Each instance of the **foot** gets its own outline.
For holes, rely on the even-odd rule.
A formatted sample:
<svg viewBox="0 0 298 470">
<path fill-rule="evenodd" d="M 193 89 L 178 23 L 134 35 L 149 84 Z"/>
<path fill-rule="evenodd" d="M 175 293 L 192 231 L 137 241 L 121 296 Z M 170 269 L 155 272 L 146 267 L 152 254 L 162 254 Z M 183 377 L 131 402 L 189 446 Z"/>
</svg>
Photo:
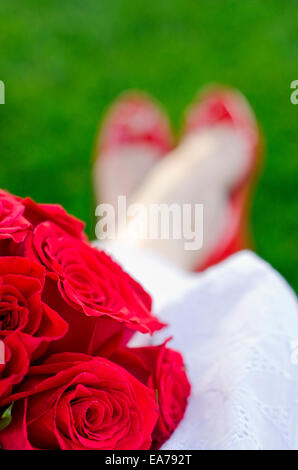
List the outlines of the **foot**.
<svg viewBox="0 0 298 470">
<path fill-rule="evenodd" d="M 119 195 L 124 195 L 129 199 L 142 183 L 148 173 L 160 158 L 164 156 L 173 146 L 173 139 L 168 118 L 157 103 L 147 96 L 138 92 L 127 92 L 118 98 L 108 112 L 100 130 L 97 140 L 93 170 L 94 189 L 97 203 L 111 203 L 117 210 L 117 199 Z"/>
<path fill-rule="evenodd" d="M 227 183 L 229 213 L 223 230 L 216 243 L 206 259 L 197 263 L 196 270 L 202 270 L 222 260 L 228 256 L 242 249 L 253 247 L 251 236 L 249 209 L 253 184 L 260 164 L 262 143 L 259 128 L 254 114 L 249 104 L 243 95 L 238 91 L 222 87 L 209 87 L 189 109 L 185 119 L 184 135 L 189 136 L 212 129 L 229 129 L 235 131 L 241 138 L 246 148 L 245 152 L 236 152 L 234 161 L 230 156 L 226 161 L 218 162 L 217 172 L 214 170 L 214 178 L 219 171 L 224 176 Z"/>
</svg>

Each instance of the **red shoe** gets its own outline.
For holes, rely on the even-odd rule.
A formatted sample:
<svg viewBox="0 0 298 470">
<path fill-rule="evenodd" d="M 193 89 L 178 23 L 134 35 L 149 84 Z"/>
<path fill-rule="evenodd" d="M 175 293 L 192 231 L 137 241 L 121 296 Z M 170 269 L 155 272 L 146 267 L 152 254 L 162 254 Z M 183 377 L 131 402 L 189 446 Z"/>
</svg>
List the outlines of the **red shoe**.
<svg viewBox="0 0 298 470">
<path fill-rule="evenodd" d="M 232 126 L 240 130 L 248 141 L 250 146 L 250 162 L 249 167 L 244 176 L 234 187 L 230 194 L 230 216 L 226 223 L 226 227 L 219 242 L 216 247 L 202 264 L 196 267 L 195 271 L 201 271 L 223 260 L 229 256 L 243 249 L 252 248 L 253 244 L 251 236 L 249 212 L 253 186 L 260 166 L 263 148 L 260 130 L 253 112 L 250 106 L 242 94 L 237 91 L 231 89 L 220 87 L 214 87 L 206 90 L 195 104 L 190 107 L 186 117 L 184 129 L 184 135 L 189 134 L 210 126 L 218 125 L 221 123 Z"/>
<path fill-rule="evenodd" d="M 149 145 L 157 146 L 161 151 L 162 154 L 169 152 L 173 146 L 173 138 L 171 129 L 167 115 L 161 108 L 154 99 L 143 93 L 142 92 L 124 92 L 110 108 L 106 116 L 100 131 L 99 140 L 99 149 L 102 154 L 125 144 L 130 143 L 145 143 Z"/>
<path fill-rule="evenodd" d="M 126 92 L 118 98 L 108 111 L 98 133 L 94 155 L 94 165 L 95 189 L 98 195 L 98 188 L 103 188 L 106 196 L 105 185 L 109 186 L 109 180 L 115 179 L 115 185 L 119 190 L 119 194 L 124 194 L 128 196 L 137 189 L 148 172 L 158 159 L 170 151 L 173 147 L 174 141 L 168 117 L 159 105 L 151 98 L 145 94 L 138 92 Z M 127 153 L 123 152 L 124 148 L 129 148 Z M 134 148 L 136 149 L 135 154 L 131 156 Z M 115 159 L 111 163 L 110 159 Z M 110 199 L 108 194 L 106 199 Z"/>
</svg>

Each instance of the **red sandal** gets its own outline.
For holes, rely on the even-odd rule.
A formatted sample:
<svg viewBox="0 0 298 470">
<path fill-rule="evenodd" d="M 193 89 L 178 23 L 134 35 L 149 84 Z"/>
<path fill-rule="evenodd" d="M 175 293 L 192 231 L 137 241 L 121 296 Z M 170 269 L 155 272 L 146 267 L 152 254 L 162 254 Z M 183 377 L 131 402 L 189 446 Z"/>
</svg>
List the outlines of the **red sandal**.
<svg viewBox="0 0 298 470">
<path fill-rule="evenodd" d="M 94 163 L 95 189 L 97 194 L 99 194 L 100 188 L 106 184 L 104 171 L 102 167 L 102 159 L 106 159 L 105 162 L 117 155 L 117 151 L 125 147 L 146 149 L 150 155 L 150 159 L 142 165 L 137 151 L 136 159 L 130 163 L 131 168 L 125 166 L 125 161 L 121 167 L 121 162 L 115 163 L 115 167 L 110 171 L 120 173 L 119 180 L 119 186 L 121 186 L 121 181 L 132 180 L 128 184 L 128 192 L 131 193 L 138 188 L 154 163 L 161 157 L 168 153 L 173 147 L 174 141 L 171 128 L 168 117 L 159 104 L 146 94 L 132 91 L 123 93 L 109 109 L 102 122 L 97 136 L 94 154 Z M 140 159 L 142 155 L 142 151 L 140 151 Z M 97 199 L 101 197 L 98 195 Z"/>
<path fill-rule="evenodd" d="M 192 133 L 202 129 L 208 127 L 222 123 L 230 125 L 241 131 L 250 144 L 250 162 L 249 167 L 244 176 L 234 187 L 230 194 L 230 216 L 227 221 L 226 228 L 216 247 L 208 256 L 203 263 L 196 267 L 194 271 L 202 271 L 209 267 L 218 263 L 234 253 L 243 249 L 252 248 L 253 246 L 250 227 L 249 214 L 252 191 L 260 166 L 262 158 L 263 143 L 260 130 L 252 110 L 250 106 L 242 94 L 234 90 L 222 87 L 213 87 L 207 89 L 196 103 L 190 107 L 185 120 L 184 135 Z"/>
</svg>

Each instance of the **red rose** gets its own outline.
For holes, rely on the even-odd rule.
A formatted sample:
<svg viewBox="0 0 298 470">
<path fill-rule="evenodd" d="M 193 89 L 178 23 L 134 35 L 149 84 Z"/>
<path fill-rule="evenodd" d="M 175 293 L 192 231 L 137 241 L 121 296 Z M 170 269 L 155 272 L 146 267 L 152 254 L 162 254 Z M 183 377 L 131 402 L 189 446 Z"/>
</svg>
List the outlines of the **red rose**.
<svg viewBox="0 0 298 470">
<path fill-rule="evenodd" d="M 170 436 L 176 428 L 184 415 L 187 403 L 187 399 L 190 393 L 190 385 L 185 370 L 183 359 L 180 353 L 166 347 L 166 343 L 160 346 L 156 346 L 137 348 L 124 348 L 113 353 L 110 359 L 124 367 L 137 378 L 155 391 L 159 406 L 159 417 L 155 428 L 152 435 L 154 448 L 159 448 Z"/>
<path fill-rule="evenodd" d="M 152 431 L 155 425 L 158 413 L 154 392 L 142 384 L 123 368 L 103 358 L 71 353 L 62 353 L 50 357 L 43 365 L 31 367 L 28 377 L 21 387 L 19 392 L 5 400 L 5 405 L 13 400 L 12 423 L 0 433 L 0 443 L 4 449 L 20 450 L 45 449 L 81 450 L 85 449 L 106 450 L 134 450 L 150 448 Z"/>
<path fill-rule="evenodd" d="M 65 321 L 52 309 L 41 301 L 41 296 L 45 278 L 45 271 L 44 267 L 25 258 L 10 256 L 12 257 L 0 257 L 0 339 L 3 339 L 15 332 L 21 333 L 23 342 L 30 356 L 34 353 L 34 358 L 44 350 L 44 347 L 52 341 L 62 337 L 66 332 L 68 327 Z"/>
<path fill-rule="evenodd" d="M 70 215 L 64 210 L 62 206 L 58 205 L 50 204 L 39 204 L 35 202 L 29 198 L 25 198 L 22 202 L 25 208 L 25 212 L 24 215 L 28 221 L 32 224 L 33 227 L 37 226 L 40 223 L 47 221 L 53 222 L 67 233 L 75 238 L 84 240 L 86 237 L 84 230 L 85 224 L 80 220 Z"/>
<path fill-rule="evenodd" d="M 32 199 L 28 198 L 23 199 L 0 189 L 0 255 L 23 255 L 23 248 L 22 244 L 30 230 L 41 222 L 48 221 L 53 222 L 67 233 L 76 238 L 82 240 L 87 238 L 84 232 L 84 228 L 85 224 L 81 221 L 70 215 L 59 205 L 47 204 L 37 204 Z"/>
<path fill-rule="evenodd" d="M 12 240 L 16 243 L 22 242 L 25 238 L 31 225 L 29 221 L 23 216 L 25 209 L 22 203 L 11 195 L 5 191 L 0 190 L 0 240 L 8 239 Z"/>
<path fill-rule="evenodd" d="M 12 393 L 13 386 L 14 386 L 20 383 L 28 372 L 30 361 L 25 347 L 18 333 L 14 333 L 4 338 L 4 340 L 0 340 L 0 406 L 3 399 Z"/>
<path fill-rule="evenodd" d="M 115 342 L 128 340 L 133 331 L 137 330 L 144 333 L 151 333 L 164 326 L 151 313 L 152 298 L 126 273 L 108 256 L 85 242 L 80 241 L 68 236 L 54 224 L 47 222 L 38 225 L 26 240 L 25 255 L 42 263 L 48 269 L 48 277 L 44 297 L 45 301 L 53 308 L 60 313 L 69 324 L 69 332 L 63 340 L 53 345 L 55 352 L 64 350 L 86 352 L 92 354 L 100 347 L 109 340 Z"/>
</svg>

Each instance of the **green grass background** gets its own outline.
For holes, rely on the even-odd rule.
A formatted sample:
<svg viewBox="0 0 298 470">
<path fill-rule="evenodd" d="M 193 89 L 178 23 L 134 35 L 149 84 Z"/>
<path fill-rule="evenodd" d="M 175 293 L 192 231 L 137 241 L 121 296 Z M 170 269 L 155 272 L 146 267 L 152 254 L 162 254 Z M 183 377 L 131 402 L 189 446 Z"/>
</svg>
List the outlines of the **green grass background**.
<svg viewBox="0 0 298 470">
<path fill-rule="evenodd" d="M 193 0 L 153 0 L 149 2 L 133 0 L 0 0 L 0 79 L 6 83 L 6 104 L 0 107 L 0 186 L 20 195 L 30 195 L 39 201 L 61 203 L 69 211 L 86 221 L 88 234 L 93 237 L 91 226 L 94 220 L 90 179 L 90 154 L 98 121 L 104 108 L 118 93 L 127 88 L 142 88 L 153 94 L 166 106 L 177 130 L 184 106 L 192 99 L 199 87 L 209 82 L 219 82 L 241 88 L 252 104 L 264 131 L 267 144 L 266 166 L 256 193 L 253 206 L 253 222 L 257 252 L 276 267 L 297 290 L 298 286 L 297 208 L 298 107 L 290 103 L 290 83 L 298 77 L 298 1 L 248 0 L 203 1 Z"/>
</svg>

